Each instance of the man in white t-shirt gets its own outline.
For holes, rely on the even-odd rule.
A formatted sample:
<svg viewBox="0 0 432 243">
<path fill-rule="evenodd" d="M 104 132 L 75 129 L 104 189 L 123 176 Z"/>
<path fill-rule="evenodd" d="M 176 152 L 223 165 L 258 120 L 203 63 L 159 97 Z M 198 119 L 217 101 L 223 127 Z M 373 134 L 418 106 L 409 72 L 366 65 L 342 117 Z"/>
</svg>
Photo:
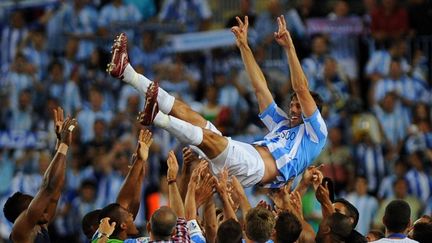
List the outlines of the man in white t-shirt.
<svg viewBox="0 0 432 243">
<path fill-rule="evenodd" d="M 383 217 L 383 223 L 386 228 L 386 237 L 379 240 L 373 242 L 386 242 L 409 243 L 413 243 L 418 242 L 407 237 L 406 233 L 411 223 L 410 218 L 411 210 L 409 204 L 403 200 L 394 200 L 388 204 L 385 210 L 385 214 Z"/>
</svg>

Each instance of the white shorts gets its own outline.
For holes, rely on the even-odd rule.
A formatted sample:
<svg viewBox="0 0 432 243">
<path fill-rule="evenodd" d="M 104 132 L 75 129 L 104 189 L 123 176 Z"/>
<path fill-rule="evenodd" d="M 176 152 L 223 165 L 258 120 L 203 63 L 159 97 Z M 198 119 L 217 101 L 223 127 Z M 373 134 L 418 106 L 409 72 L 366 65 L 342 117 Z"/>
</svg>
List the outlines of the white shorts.
<svg viewBox="0 0 432 243">
<path fill-rule="evenodd" d="M 253 146 L 249 144 L 233 140 L 231 138 L 227 138 L 228 140 L 228 145 L 224 152 L 223 152 L 217 157 L 211 160 L 210 167 L 212 171 L 215 175 L 219 174 L 225 166 L 228 170 L 229 175 L 236 176 L 239 181 L 244 187 L 248 187 L 253 186 L 261 182 L 264 175 L 265 165 L 264 167 L 264 162 L 257 150 Z"/>
</svg>

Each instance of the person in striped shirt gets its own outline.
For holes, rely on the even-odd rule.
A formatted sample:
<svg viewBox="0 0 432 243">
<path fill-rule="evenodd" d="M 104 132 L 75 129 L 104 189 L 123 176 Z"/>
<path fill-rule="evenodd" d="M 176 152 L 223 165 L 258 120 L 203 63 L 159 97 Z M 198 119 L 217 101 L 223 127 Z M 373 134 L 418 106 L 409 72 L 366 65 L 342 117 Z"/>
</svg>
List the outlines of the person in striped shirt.
<svg viewBox="0 0 432 243">
<path fill-rule="evenodd" d="M 146 106 L 138 118 L 143 125 L 153 124 L 166 130 L 177 137 L 181 142 L 196 146 L 209 158 L 212 172 L 217 175 L 226 167 L 230 175 L 236 176 L 243 186 L 249 187 L 258 184 L 271 188 L 276 188 L 285 184 L 289 179 L 302 173 L 320 153 L 325 143 L 327 136 L 327 128 L 319 110 L 321 100 L 318 94 L 310 93 L 307 79 L 301 68 L 292 40 L 286 28 L 285 18 L 281 15 L 278 19 L 279 30 L 275 33 L 275 39 L 283 48 L 287 56 L 291 75 L 291 80 L 294 94 L 290 96 L 290 109 L 287 113 L 277 106 L 268 87 L 264 76 L 255 60 L 247 41 L 248 21 L 247 16 L 243 21 L 237 17 L 239 25 L 232 28 L 247 72 L 251 79 L 258 101 L 261 119 L 266 126 L 269 132 L 263 139 L 252 144 L 242 143 L 223 136 L 213 125 L 189 107 L 163 90 L 159 88 L 157 82 L 153 82 L 135 72 L 129 62 L 127 51 L 127 36 L 122 33 L 117 37 L 112 50 L 112 59 L 108 66 L 108 71 L 113 77 L 117 77 L 130 84 L 146 96 Z"/>
</svg>

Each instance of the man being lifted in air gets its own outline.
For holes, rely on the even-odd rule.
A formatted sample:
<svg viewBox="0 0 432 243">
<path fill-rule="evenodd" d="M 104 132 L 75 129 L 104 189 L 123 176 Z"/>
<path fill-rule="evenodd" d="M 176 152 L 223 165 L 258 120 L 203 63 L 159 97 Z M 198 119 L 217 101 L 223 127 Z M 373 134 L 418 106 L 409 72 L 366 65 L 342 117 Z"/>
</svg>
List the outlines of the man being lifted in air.
<svg viewBox="0 0 432 243">
<path fill-rule="evenodd" d="M 285 18 L 281 16 L 277 18 L 278 26 L 278 31 L 274 33 L 275 39 L 283 48 L 287 56 L 294 93 L 290 97 L 290 108 L 287 114 L 277 106 L 268 87 L 264 76 L 255 60 L 247 41 L 248 23 L 247 16 L 243 21 L 237 16 L 238 26 L 232 27 L 241 56 L 257 97 L 260 112 L 259 116 L 270 132 L 263 139 L 252 144 L 243 143 L 223 136 L 213 125 L 184 103 L 176 99 L 158 86 L 157 82 L 153 82 L 135 71 L 129 63 L 127 51 L 127 37 L 123 32 L 116 38 L 112 50 L 112 59 L 108 66 L 108 73 L 128 83 L 134 87 L 141 93 L 146 95 L 146 105 L 139 118 L 143 125 L 153 124 L 168 131 L 184 143 L 196 146 L 209 158 L 212 172 L 218 174 L 225 166 L 228 170 L 229 174 L 237 177 L 243 186 L 252 186 L 258 184 L 273 188 L 277 188 L 286 183 L 289 179 L 302 173 L 320 153 L 325 143 L 327 135 L 327 128 L 319 110 L 321 103 L 319 95 L 309 91 L 308 82 L 302 70 L 290 35 L 286 28 Z"/>
</svg>

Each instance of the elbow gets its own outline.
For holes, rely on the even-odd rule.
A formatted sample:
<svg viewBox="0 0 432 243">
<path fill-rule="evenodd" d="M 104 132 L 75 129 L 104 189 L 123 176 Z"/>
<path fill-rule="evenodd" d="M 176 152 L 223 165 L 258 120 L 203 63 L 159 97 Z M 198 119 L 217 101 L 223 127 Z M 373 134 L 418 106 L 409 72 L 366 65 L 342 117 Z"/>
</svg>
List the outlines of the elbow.
<svg viewBox="0 0 432 243">
<path fill-rule="evenodd" d="M 55 180 L 54 180 L 50 178 L 44 178 L 43 181 L 41 188 L 41 190 L 42 190 L 50 194 L 53 193 L 54 193 L 56 186 L 55 187 L 56 183 Z"/>
<path fill-rule="evenodd" d="M 309 91 L 309 86 L 306 78 L 303 79 L 302 78 L 300 82 L 292 82 L 292 87 L 295 92 Z"/>
<path fill-rule="evenodd" d="M 310 92 L 309 89 L 308 85 L 303 85 L 297 86 L 297 87 L 293 85 L 293 90 L 295 93 L 299 93 Z"/>
</svg>

